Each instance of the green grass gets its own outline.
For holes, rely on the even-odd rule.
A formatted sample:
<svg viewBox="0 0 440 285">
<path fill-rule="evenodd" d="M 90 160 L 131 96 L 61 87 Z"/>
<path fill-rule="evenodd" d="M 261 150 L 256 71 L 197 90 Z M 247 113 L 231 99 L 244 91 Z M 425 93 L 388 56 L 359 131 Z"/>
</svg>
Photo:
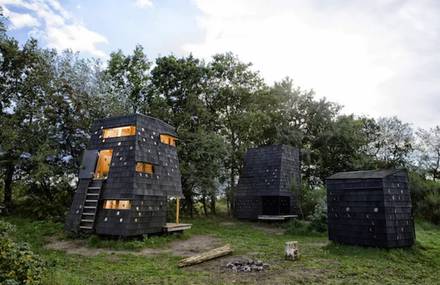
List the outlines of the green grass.
<svg viewBox="0 0 440 285">
<path fill-rule="evenodd" d="M 417 222 L 417 244 L 409 249 L 396 249 L 390 250 L 339 245 L 328 242 L 326 236 L 312 235 L 279 234 L 263 229 L 257 224 L 244 222 L 218 217 L 212 218 L 199 218 L 187 221 L 193 223 L 193 229 L 180 236 L 164 236 L 141 240 L 113 240 L 90 237 L 83 241 L 89 247 L 94 247 L 136 251 L 142 248 L 166 248 L 169 243 L 176 240 L 189 238 L 194 235 L 212 235 L 233 246 L 235 256 L 247 256 L 260 259 L 271 264 L 270 270 L 261 274 L 235 274 L 221 271 L 217 263 L 213 262 L 182 269 L 178 269 L 176 265 L 180 257 L 167 253 L 151 256 L 137 256 L 129 253 L 123 254 L 102 254 L 88 257 L 45 249 L 48 239 L 70 239 L 63 234 L 62 225 L 58 223 L 38 221 L 20 218 L 6 218 L 17 226 L 16 239 L 30 243 L 34 251 L 39 254 L 49 263 L 45 276 L 45 284 L 232 284 L 372 284 L 439 284 L 440 256 L 440 227 L 423 222 Z M 283 260 L 284 241 L 297 240 L 300 246 L 301 256 L 299 261 L 292 262 Z"/>
</svg>

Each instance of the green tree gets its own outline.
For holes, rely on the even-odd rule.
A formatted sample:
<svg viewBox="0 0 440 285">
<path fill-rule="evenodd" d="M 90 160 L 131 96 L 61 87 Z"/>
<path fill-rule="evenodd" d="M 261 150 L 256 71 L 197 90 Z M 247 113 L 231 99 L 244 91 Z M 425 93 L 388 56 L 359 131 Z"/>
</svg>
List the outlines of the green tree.
<svg viewBox="0 0 440 285">
<path fill-rule="evenodd" d="M 228 206 L 230 206 L 240 170 L 242 166 L 242 159 L 245 152 L 248 148 L 255 145 L 254 140 L 259 128 L 258 122 L 259 116 L 263 114 L 258 112 L 257 103 L 264 93 L 266 87 L 262 79 L 257 72 L 251 70 L 251 64 L 241 62 L 237 57 L 230 53 L 215 55 L 212 60 L 208 65 L 209 72 L 208 77 L 208 89 L 205 100 L 207 107 L 217 120 L 216 128 L 218 132 L 225 140 L 227 144 L 227 154 L 224 159 L 224 166 L 229 172 L 227 183 L 228 187 L 226 191 Z"/>
<path fill-rule="evenodd" d="M 180 165 L 182 173 L 182 187 L 186 199 L 184 204 L 192 216 L 195 201 L 200 198 L 204 207 L 205 213 L 207 213 L 207 197 L 211 200 L 211 209 L 215 207 L 216 190 L 214 184 L 221 171 L 221 160 L 223 156 L 224 143 L 221 137 L 212 130 L 212 123 L 214 119 L 204 103 L 203 99 L 206 92 L 206 74 L 207 70 L 203 63 L 191 56 L 184 58 L 177 58 L 172 56 L 158 58 L 155 66 L 151 73 L 152 88 L 154 93 L 150 110 L 153 115 L 175 126 L 179 137 L 178 150 Z"/>
<path fill-rule="evenodd" d="M 114 103 L 118 101 L 123 104 L 114 104 L 112 112 L 117 114 L 134 113 L 147 113 L 149 104 L 149 85 L 151 64 L 143 50 L 143 46 L 137 45 L 132 55 L 124 55 L 121 50 L 110 54 L 110 59 L 108 62 L 108 66 L 103 75 L 103 80 L 107 83 L 103 85 L 106 92 L 107 99 Z"/>
<path fill-rule="evenodd" d="M 379 128 L 378 134 L 375 139 L 375 140 L 370 143 L 369 153 L 375 156 L 378 161 L 378 167 L 395 167 L 408 165 L 409 157 L 413 150 L 414 138 L 413 131 L 410 125 L 406 123 L 404 123 L 396 117 L 389 118 L 380 118 L 376 121 Z"/>
<path fill-rule="evenodd" d="M 419 153 L 418 158 L 418 165 L 421 170 L 427 172 L 431 176 L 434 181 L 438 180 L 440 176 L 440 126 L 436 126 L 428 131 L 423 129 L 418 129 L 417 135 L 418 141 L 416 147 Z"/>
</svg>

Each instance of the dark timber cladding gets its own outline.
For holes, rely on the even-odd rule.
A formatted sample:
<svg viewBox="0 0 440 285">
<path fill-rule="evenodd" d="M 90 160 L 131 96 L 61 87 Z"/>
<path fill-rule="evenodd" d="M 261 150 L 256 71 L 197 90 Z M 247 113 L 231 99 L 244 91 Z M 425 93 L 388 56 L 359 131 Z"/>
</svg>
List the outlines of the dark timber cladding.
<svg viewBox="0 0 440 285">
<path fill-rule="evenodd" d="M 175 144 L 176 135 L 173 127 L 160 120 L 146 116 L 137 114 L 127 116 L 104 119 L 94 123 L 92 127 L 92 133 L 89 145 L 83 156 L 78 185 L 65 226 L 66 230 L 77 233 L 81 231 L 95 232 L 99 234 L 122 236 L 131 236 L 160 232 L 166 224 L 167 208 L 167 197 L 182 197 L 179 166 Z"/>
<path fill-rule="evenodd" d="M 389 248 L 398 247 L 407 247 L 413 245 L 415 238 L 410 192 L 408 188 L 408 178 L 405 170 L 378 170 L 376 171 L 366 171 L 344 172 L 335 174 L 326 179 L 328 212 L 328 227 L 329 239 L 333 241 L 348 244 Z"/>
<path fill-rule="evenodd" d="M 255 220 L 260 215 L 289 215 L 297 213 L 297 192 L 300 188 L 300 169 L 299 150 L 293 147 L 285 145 L 271 145 L 248 150 L 244 159 L 244 166 L 238 182 L 237 189 L 234 199 L 234 215 L 238 218 Z"/>
</svg>

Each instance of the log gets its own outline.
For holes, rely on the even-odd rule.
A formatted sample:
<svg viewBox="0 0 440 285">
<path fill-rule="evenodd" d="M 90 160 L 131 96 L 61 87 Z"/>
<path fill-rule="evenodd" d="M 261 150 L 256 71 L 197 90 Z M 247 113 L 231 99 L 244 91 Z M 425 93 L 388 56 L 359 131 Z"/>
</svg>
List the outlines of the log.
<svg viewBox="0 0 440 285">
<path fill-rule="evenodd" d="M 183 259 L 179 261 L 178 266 L 178 267 L 182 267 L 189 266 L 201 263 L 215 258 L 227 255 L 233 252 L 229 244 L 225 245 L 225 246 L 213 249 L 203 253 Z"/>
<path fill-rule="evenodd" d="M 285 255 L 286 259 L 291 260 L 297 260 L 299 257 L 299 253 L 298 242 L 296 241 L 290 241 L 285 243 Z"/>
</svg>

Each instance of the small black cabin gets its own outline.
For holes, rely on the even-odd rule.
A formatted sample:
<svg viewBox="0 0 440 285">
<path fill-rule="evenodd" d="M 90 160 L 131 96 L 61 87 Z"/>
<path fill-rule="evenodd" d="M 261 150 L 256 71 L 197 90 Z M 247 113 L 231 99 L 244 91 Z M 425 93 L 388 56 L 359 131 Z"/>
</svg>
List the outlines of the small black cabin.
<svg viewBox="0 0 440 285">
<path fill-rule="evenodd" d="M 410 192 L 408 188 L 408 180 L 406 170 L 390 170 L 358 171 L 337 173 L 327 178 L 326 182 L 327 190 L 328 222 L 328 229 L 329 239 L 333 241 L 347 244 L 388 248 L 399 247 L 407 247 L 413 245 L 415 236 Z"/>
<path fill-rule="evenodd" d="M 182 196 L 179 166 L 176 148 L 176 134 L 173 127 L 158 119 L 143 115 L 137 114 L 126 116 L 109 118 L 97 121 L 93 124 L 90 142 L 83 155 L 78 184 L 64 229 L 70 232 L 95 232 L 103 235 L 126 236 L 134 236 L 161 232 L 176 228 L 181 229 L 182 224 L 178 225 L 178 199 Z M 177 202 L 176 224 L 167 224 L 167 207 L 169 198 L 175 198 Z"/>
<path fill-rule="evenodd" d="M 250 149 L 248 150 L 244 158 L 244 166 L 241 173 L 234 199 L 234 216 L 241 219 L 248 219 L 255 220 L 262 216 L 285 216 L 297 214 L 297 192 L 300 188 L 300 170 L 299 149 L 285 145 L 271 145 Z"/>
</svg>

